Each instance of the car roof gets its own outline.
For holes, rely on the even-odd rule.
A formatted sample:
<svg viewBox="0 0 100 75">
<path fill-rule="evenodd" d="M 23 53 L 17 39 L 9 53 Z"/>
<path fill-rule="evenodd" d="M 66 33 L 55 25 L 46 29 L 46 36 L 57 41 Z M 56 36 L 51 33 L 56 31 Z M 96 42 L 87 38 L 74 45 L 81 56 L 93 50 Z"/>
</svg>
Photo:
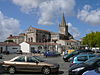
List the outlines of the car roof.
<svg viewBox="0 0 100 75">
<path fill-rule="evenodd" d="M 79 53 L 81 54 L 77 54 L 80 55 L 97 55 L 93 53 Z"/>
</svg>

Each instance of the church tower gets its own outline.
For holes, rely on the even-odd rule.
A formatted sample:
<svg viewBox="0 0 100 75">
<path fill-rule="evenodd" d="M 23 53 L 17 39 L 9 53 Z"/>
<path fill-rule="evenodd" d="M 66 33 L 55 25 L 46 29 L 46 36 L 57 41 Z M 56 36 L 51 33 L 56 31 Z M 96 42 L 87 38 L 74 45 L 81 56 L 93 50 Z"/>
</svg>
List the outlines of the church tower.
<svg viewBox="0 0 100 75">
<path fill-rule="evenodd" d="M 65 35 L 68 36 L 68 25 L 66 23 L 65 18 L 63 13 L 62 20 L 61 24 L 60 25 L 59 23 L 60 33 Z"/>
</svg>

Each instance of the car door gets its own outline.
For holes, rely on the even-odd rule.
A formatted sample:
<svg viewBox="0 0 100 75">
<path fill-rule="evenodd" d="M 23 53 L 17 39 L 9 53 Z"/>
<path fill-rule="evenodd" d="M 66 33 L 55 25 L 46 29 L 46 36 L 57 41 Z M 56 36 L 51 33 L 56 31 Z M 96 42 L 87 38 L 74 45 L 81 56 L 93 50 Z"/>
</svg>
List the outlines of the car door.
<svg viewBox="0 0 100 75">
<path fill-rule="evenodd" d="M 41 63 L 33 57 L 27 57 L 27 62 L 28 66 L 27 64 L 28 71 L 29 70 L 33 72 L 36 72 L 41 71 L 41 66 L 39 64 Z"/>
<path fill-rule="evenodd" d="M 25 56 L 21 56 L 19 57 L 13 61 L 14 65 L 16 69 L 16 70 L 20 71 L 24 71 L 27 70 L 26 65 L 27 67 L 26 59 L 25 61 Z"/>
</svg>

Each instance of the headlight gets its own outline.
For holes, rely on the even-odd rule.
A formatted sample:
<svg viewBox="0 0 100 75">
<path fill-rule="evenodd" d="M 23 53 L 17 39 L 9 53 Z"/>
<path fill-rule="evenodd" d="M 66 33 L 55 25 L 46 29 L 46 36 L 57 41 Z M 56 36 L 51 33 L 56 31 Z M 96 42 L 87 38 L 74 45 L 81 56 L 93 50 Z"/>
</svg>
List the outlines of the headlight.
<svg viewBox="0 0 100 75">
<path fill-rule="evenodd" d="M 71 71 L 79 71 L 85 68 L 83 67 L 78 68 Z"/>
</svg>

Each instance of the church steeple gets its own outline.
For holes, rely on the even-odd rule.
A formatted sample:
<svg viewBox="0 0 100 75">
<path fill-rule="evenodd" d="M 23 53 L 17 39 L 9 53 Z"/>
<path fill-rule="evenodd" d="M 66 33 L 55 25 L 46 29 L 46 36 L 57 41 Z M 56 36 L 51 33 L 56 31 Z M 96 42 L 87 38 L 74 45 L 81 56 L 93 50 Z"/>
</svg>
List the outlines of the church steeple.
<svg viewBox="0 0 100 75">
<path fill-rule="evenodd" d="M 66 23 L 64 13 L 63 14 L 61 24 L 59 24 L 60 32 L 61 34 L 68 35 L 68 25 Z"/>
<path fill-rule="evenodd" d="M 65 16 L 64 18 L 64 14 L 63 12 L 62 20 L 60 26 L 65 27 L 66 25 Z"/>
</svg>

